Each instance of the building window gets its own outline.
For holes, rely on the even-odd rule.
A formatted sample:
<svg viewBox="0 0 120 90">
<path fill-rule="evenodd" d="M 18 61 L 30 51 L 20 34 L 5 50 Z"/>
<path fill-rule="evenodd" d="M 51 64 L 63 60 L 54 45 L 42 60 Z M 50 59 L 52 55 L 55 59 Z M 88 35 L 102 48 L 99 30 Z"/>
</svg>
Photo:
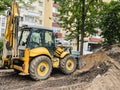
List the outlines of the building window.
<svg viewBox="0 0 120 90">
<path fill-rule="evenodd" d="M 5 29 L 3 28 L 1 28 L 1 32 L 4 33 L 5 31 Z"/>
<path fill-rule="evenodd" d="M 53 7 L 53 12 L 59 14 L 59 13 L 57 8 Z"/>
<path fill-rule="evenodd" d="M 20 7 L 19 9 L 20 13 L 25 11 L 27 9 L 23 7 Z"/>
<path fill-rule="evenodd" d="M 3 21 L 2 23 L 2 27 L 5 27 L 5 23 Z"/>
<path fill-rule="evenodd" d="M 20 17 L 20 20 L 23 21 L 23 17 Z"/>
<path fill-rule="evenodd" d="M 2 18 L 2 27 L 5 27 L 5 18 Z"/>
<path fill-rule="evenodd" d="M 1 37 L 4 37 L 4 33 L 1 33 Z"/>
<path fill-rule="evenodd" d="M 0 24 L 1 22 L 1 16 L 0 18 Z"/>
<path fill-rule="evenodd" d="M 39 1 L 39 6 L 43 7 L 43 2 Z"/>
<path fill-rule="evenodd" d="M 5 22 L 5 18 L 2 18 L 2 22 Z"/>
<path fill-rule="evenodd" d="M 39 20 L 39 24 L 42 25 L 42 20 Z"/>
<path fill-rule="evenodd" d="M 34 22 L 34 17 L 25 15 L 25 22 L 35 23 Z"/>
<path fill-rule="evenodd" d="M 53 32 L 58 33 L 62 32 L 61 31 L 61 28 L 53 27 L 52 30 L 53 28 Z"/>
<path fill-rule="evenodd" d="M 60 21 L 60 18 L 56 17 L 55 18 L 54 16 L 52 21 L 56 23 Z"/>
<path fill-rule="evenodd" d="M 39 15 L 42 16 L 42 11 L 39 11 Z"/>
</svg>

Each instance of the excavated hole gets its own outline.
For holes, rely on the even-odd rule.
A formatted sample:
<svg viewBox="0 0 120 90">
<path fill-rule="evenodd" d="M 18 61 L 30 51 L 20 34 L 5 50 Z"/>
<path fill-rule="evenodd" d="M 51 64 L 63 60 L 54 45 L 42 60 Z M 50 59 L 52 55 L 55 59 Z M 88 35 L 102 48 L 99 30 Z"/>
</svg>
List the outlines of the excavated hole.
<svg viewBox="0 0 120 90">
<path fill-rule="evenodd" d="M 84 81 L 88 82 L 91 81 L 95 78 L 96 78 L 97 75 L 102 75 L 106 72 L 107 72 L 110 66 L 111 65 L 107 65 L 106 62 L 102 62 L 104 63 L 100 63 L 100 64 L 95 66 L 88 71 L 84 73 L 76 75 L 80 77 L 81 77 L 81 82 L 86 82 Z"/>
<path fill-rule="evenodd" d="M 110 66 L 109 64 L 108 66 L 106 62 L 104 62 L 100 64 L 95 66 L 92 68 L 87 72 L 80 74 L 74 75 L 70 75 L 64 76 L 66 77 L 61 79 L 55 80 L 51 80 L 47 82 L 42 85 L 42 88 L 47 86 L 48 87 L 57 87 L 70 85 L 78 83 L 86 82 L 90 82 L 91 81 L 95 78 L 96 78 L 97 75 L 101 75 L 100 76 L 104 74 L 106 72 L 107 72 Z"/>
</svg>

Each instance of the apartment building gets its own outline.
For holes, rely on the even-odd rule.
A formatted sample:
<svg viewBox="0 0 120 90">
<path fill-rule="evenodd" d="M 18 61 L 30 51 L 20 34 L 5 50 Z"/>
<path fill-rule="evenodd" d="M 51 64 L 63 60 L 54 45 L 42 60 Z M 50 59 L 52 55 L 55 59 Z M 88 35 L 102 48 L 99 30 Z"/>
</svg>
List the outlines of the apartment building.
<svg viewBox="0 0 120 90">
<path fill-rule="evenodd" d="M 50 28 L 52 28 L 52 19 L 51 21 L 52 15 L 52 0 L 36 0 L 36 2 L 35 2 L 30 5 L 29 4 L 26 6 L 22 6 L 24 5 L 20 4 L 20 26 L 23 25 L 29 25 L 38 26 L 42 26 Z"/>
<path fill-rule="evenodd" d="M 64 38 L 65 36 L 65 32 L 62 27 L 60 27 L 59 23 L 58 25 L 59 21 L 59 16 L 58 15 L 59 13 L 58 8 L 60 7 L 59 4 L 56 3 L 55 0 L 53 0 L 53 10 L 52 17 L 53 15 L 52 20 L 52 29 L 55 33 L 57 37 L 56 41 L 67 46 L 68 45 L 70 45 L 70 42 L 65 40 Z"/>
<path fill-rule="evenodd" d="M 2 15 L 0 15 L 0 38 L 3 37 L 5 31 L 6 23 L 6 17 Z"/>
<path fill-rule="evenodd" d="M 56 34 L 58 38 L 62 38 L 62 29 L 58 23 L 59 19 L 60 18 L 56 15 L 59 14 L 58 9 L 60 7 L 59 4 L 55 3 L 54 0 L 53 1 L 53 6 L 52 17 L 53 15 L 52 20 L 52 28 L 53 30 Z"/>
<path fill-rule="evenodd" d="M 52 4 L 52 0 L 35 0 L 37 1 L 31 4 L 29 4 L 25 6 L 24 5 L 19 3 L 20 19 L 20 26 L 25 25 L 40 26 L 46 27 L 52 29 L 52 6 L 53 8 Z M 6 18 L 5 16 L 1 15 L 0 16 L 0 38 L 3 37 L 4 31 L 5 33 Z"/>
</svg>

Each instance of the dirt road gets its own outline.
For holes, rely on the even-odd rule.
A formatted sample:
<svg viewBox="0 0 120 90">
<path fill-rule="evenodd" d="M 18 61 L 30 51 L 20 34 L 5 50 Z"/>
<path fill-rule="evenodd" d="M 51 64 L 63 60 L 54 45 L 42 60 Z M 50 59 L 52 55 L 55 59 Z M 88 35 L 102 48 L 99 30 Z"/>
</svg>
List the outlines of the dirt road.
<svg viewBox="0 0 120 90">
<path fill-rule="evenodd" d="M 83 59 L 85 63 L 84 67 L 70 75 L 64 75 L 58 70 L 54 70 L 51 76 L 51 77 L 46 80 L 40 81 L 34 81 L 28 76 L 23 76 L 15 74 L 14 75 L 4 76 L 0 76 L 0 90 L 119 90 L 120 88 L 120 66 L 119 59 L 120 61 L 119 54 L 116 58 L 116 55 L 112 55 L 116 53 L 116 48 L 114 51 L 113 48 L 111 49 L 110 49 L 109 53 L 106 54 L 107 51 L 108 53 L 108 50 L 103 52 L 97 52 L 93 54 L 83 56 L 82 61 Z M 112 49 L 113 51 L 111 51 Z M 117 52 L 118 54 L 118 51 Z"/>
<path fill-rule="evenodd" d="M 15 74 L 13 75 L 3 77 L 0 77 L 0 90 L 119 90 L 120 88 L 120 70 L 113 65 L 109 63 L 108 62 L 108 66 L 104 63 L 102 63 L 102 64 L 93 68 L 89 71 L 82 74 L 78 74 L 79 70 L 78 70 L 74 73 L 71 75 L 64 75 L 59 71 L 56 73 L 57 70 L 54 71 L 49 79 L 41 81 L 34 81 L 28 76 L 23 76 Z"/>
</svg>

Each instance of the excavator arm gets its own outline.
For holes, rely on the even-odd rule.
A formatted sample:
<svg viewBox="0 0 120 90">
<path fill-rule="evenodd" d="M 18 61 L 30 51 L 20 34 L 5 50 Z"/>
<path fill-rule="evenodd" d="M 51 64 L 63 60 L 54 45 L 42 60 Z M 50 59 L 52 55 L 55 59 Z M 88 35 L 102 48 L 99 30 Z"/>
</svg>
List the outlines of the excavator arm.
<svg viewBox="0 0 120 90">
<path fill-rule="evenodd" d="M 18 4 L 14 2 L 11 3 L 11 8 L 8 12 L 6 26 L 5 35 L 5 39 L 7 42 L 7 43 L 6 48 L 9 49 L 7 47 L 10 47 L 12 50 L 12 54 L 11 52 L 12 56 L 17 56 L 18 52 L 17 48 L 18 40 L 18 34 L 19 20 L 19 9 L 18 11 L 19 7 Z"/>
<path fill-rule="evenodd" d="M 18 55 L 18 36 L 19 22 L 19 9 L 18 11 L 19 7 L 18 4 L 16 2 L 12 2 L 11 5 L 11 7 L 9 11 L 8 9 L 7 18 L 6 27 L 5 31 L 5 35 L 4 40 L 5 38 L 4 43 L 3 50 L 2 61 L 2 65 L 5 66 L 5 63 L 9 63 L 11 59 L 11 58 L 19 56 Z"/>
</svg>

